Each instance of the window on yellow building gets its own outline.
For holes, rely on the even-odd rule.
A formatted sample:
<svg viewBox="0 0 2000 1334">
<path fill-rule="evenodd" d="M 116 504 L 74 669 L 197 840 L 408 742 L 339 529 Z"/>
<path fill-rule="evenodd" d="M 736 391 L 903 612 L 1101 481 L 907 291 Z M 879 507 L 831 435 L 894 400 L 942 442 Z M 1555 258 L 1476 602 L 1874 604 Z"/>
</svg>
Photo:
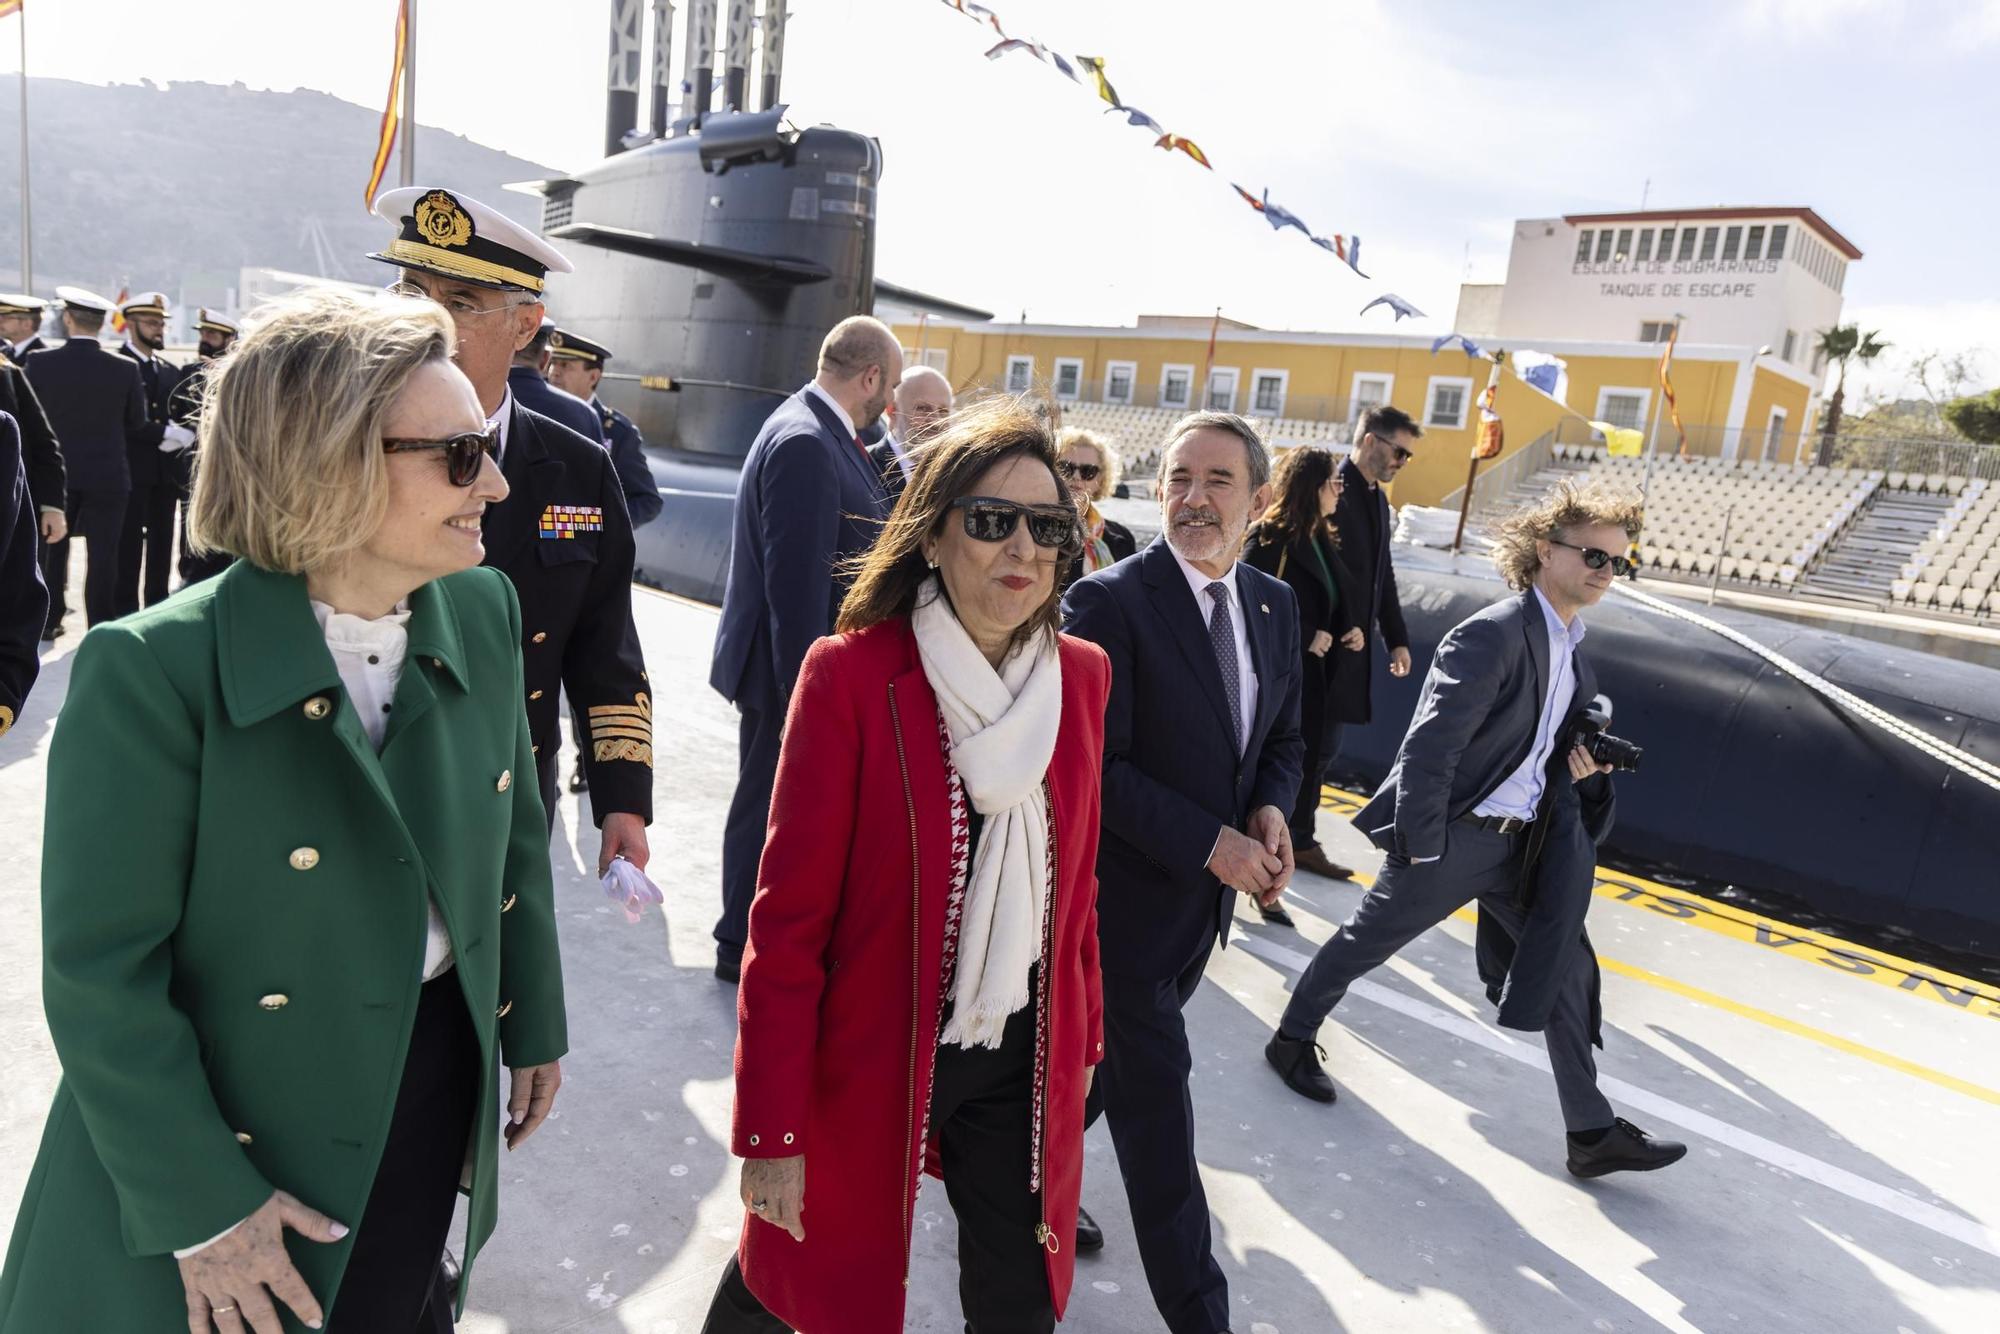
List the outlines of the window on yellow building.
<svg viewBox="0 0 2000 1334">
<path fill-rule="evenodd" d="M 1190 406 L 1192 393 L 1193 366 L 1183 364 L 1163 366 L 1159 392 L 1159 406 L 1184 409 Z"/>
<path fill-rule="evenodd" d="M 1104 400 L 1109 403 L 1128 405 L 1132 403 L 1136 376 L 1136 362 L 1107 362 L 1105 369 L 1105 381 Z"/>
<path fill-rule="evenodd" d="M 1466 422 L 1466 411 L 1472 388 L 1472 382 L 1469 378 L 1455 377 L 1433 377 L 1429 383 L 1424 425 L 1428 427 L 1446 429 L 1462 429 Z"/>
<path fill-rule="evenodd" d="M 1059 400 L 1074 401 L 1081 396 L 1084 364 L 1081 359 L 1069 358 L 1057 358 L 1054 363 L 1054 393 Z"/>
<path fill-rule="evenodd" d="M 1025 393 L 1032 388 L 1034 376 L 1034 357 L 1026 355 L 1015 355 L 1008 358 L 1005 384 L 1006 392 L 1013 394 Z"/>
<path fill-rule="evenodd" d="M 1257 415 L 1282 416 L 1287 392 L 1288 372 L 1281 370 L 1269 370 L 1259 369 L 1253 372 L 1252 382 L 1251 411 Z"/>
<path fill-rule="evenodd" d="M 1350 426 L 1369 410 L 1392 400 L 1393 375 L 1357 374 L 1353 380 L 1347 421 Z"/>
<path fill-rule="evenodd" d="M 1600 390 L 1597 403 L 1596 419 L 1624 429 L 1639 429 L 1643 425 L 1650 391 L 1640 388 L 1621 388 L 1607 387 Z"/>
<path fill-rule="evenodd" d="M 1207 410 L 1227 412 L 1235 412 L 1239 373 L 1235 368 L 1215 368 L 1211 372 L 1204 405 Z"/>
</svg>

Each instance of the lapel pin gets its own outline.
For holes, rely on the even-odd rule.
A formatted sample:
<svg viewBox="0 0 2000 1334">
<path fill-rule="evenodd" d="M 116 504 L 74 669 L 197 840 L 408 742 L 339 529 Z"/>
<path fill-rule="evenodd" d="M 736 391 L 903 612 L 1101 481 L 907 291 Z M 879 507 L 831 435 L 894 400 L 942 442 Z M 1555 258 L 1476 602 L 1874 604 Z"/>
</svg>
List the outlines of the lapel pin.
<svg viewBox="0 0 2000 1334">
<path fill-rule="evenodd" d="M 1267 604 L 1260 604 L 1260 609 L 1263 613 L 1268 615 L 1270 610 Z"/>
</svg>

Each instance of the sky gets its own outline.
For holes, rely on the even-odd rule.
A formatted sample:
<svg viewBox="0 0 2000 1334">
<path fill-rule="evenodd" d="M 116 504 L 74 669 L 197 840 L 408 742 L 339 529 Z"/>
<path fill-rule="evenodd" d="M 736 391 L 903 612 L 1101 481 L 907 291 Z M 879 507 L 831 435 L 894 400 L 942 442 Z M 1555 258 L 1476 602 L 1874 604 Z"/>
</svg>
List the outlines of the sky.
<svg viewBox="0 0 2000 1334">
<path fill-rule="evenodd" d="M 1364 301 L 1393 290 L 1432 316 L 1398 332 L 1445 332 L 1462 282 L 1502 280 L 1514 219 L 1638 207 L 1791 204 L 1813 207 L 1865 253 L 1850 269 L 1844 318 L 1880 330 L 1894 351 L 1849 393 L 1901 393 L 1913 353 L 1971 352 L 1987 385 L 2000 382 L 2000 175 L 1991 171 L 1992 128 L 2000 119 L 2000 0 L 1685 0 L 1649 5 L 1557 0 L 1507 6 L 1442 0 L 991 0 L 1007 30 L 1069 54 L 1102 55 L 1122 100 L 1201 144 L 1216 172 L 1165 151 L 1051 68 L 1017 52 L 986 61 L 993 34 L 937 0 L 791 0 L 783 91 L 795 124 L 833 123 L 882 140 L 877 273 L 888 280 L 1037 322 L 1129 324 L 1138 313 L 1223 313 L 1267 328 L 1386 330 L 1386 311 L 1358 314 Z M 379 107 L 391 63 L 394 0 L 27 0 L 30 74 L 104 83 L 201 81 L 318 90 Z M 609 0 L 418 0 L 418 119 L 547 165 L 574 170 L 601 156 Z M 1273 232 L 1235 197 L 1231 180 L 1280 202 L 1320 232 L 1363 236 L 1366 282 L 1291 231 Z M 0 23 L 0 69 L 17 60 L 13 19 Z M 329 167 L 365 178 L 368 144 Z"/>
</svg>

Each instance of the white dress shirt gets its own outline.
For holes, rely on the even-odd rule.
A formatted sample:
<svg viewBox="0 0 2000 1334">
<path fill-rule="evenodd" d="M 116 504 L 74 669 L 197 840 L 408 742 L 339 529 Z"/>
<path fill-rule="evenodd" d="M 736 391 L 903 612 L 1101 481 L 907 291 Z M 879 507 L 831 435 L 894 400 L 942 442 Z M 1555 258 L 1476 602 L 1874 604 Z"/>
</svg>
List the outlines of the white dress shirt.
<svg viewBox="0 0 2000 1334">
<path fill-rule="evenodd" d="M 851 416 L 836 400 L 814 381 L 807 384 L 807 392 L 814 395 L 831 409 L 845 429 L 849 444 L 857 441 L 859 437 Z"/>
<path fill-rule="evenodd" d="M 494 416 L 487 419 L 485 425 L 488 430 L 497 430 L 499 434 L 494 458 L 497 466 L 504 462 L 514 401 L 510 386 L 503 391 L 503 398 Z"/>
<path fill-rule="evenodd" d="M 1545 768 L 1560 738 L 1555 734 L 1569 713 L 1576 687 L 1573 656 L 1586 631 L 1579 614 L 1566 626 L 1538 587 L 1534 596 L 1542 612 L 1549 646 L 1549 678 L 1533 747 L 1522 763 L 1473 810 L 1475 815 L 1511 817 L 1528 821 L 1534 819 L 1545 787 Z"/>
<path fill-rule="evenodd" d="M 1239 751 L 1248 744 L 1259 695 L 1259 684 L 1248 641 L 1246 616 L 1237 584 L 1237 571 L 1234 563 L 1220 581 L 1193 566 L 1168 544 L 1168 548 L 1189 584 L 1205 625 L 1211 622 L 1216 603 L 1206 590 L 1211 583 L 1220 582 L 1226 587 L 1238 660 L 1240 732 Z"/>
</svg>

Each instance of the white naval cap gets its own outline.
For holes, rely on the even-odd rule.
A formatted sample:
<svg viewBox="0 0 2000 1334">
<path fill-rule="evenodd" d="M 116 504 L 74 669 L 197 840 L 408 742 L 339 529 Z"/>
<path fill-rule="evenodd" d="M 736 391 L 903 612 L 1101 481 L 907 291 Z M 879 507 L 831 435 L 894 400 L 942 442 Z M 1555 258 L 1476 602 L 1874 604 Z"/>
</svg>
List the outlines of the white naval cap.
<svg viewBox="0 0 2000 1334">
<path fill-rule="evenodd" d="M 146 291 L 134 295 L 118 308 L 120 314 L 128 318 L 135 316 L 158 316 L 164 318 L 169 314 L 170 304 L 166 294 L 156 291 Z"/>
<path fill-rule="evenodd" d="M 49 303 L 43 299 L 30 294 L 16 293 L 0 293 L 0 314 L 25 314 L 40 315 Z"/>
<path fill-rule="evenodd" d="M 107 315 L 114 309 L 112 300 L 85 289 L 73 286 L 57 286 L 55 299 L 67 308 Z"/>
<path fill-rule="evenodd" d="M 386 249 L 368 257 L 403 268 L 421 270 L 486 287 L 542 292 L 548 272 L 573 273 L 572 264 L 546 241 L 498 211 L 469 197 L 437 187 L 406 187 L 382 193 L 372 207 L 377 216 L 400 224 L 400 234 Z"/>
</svg>

